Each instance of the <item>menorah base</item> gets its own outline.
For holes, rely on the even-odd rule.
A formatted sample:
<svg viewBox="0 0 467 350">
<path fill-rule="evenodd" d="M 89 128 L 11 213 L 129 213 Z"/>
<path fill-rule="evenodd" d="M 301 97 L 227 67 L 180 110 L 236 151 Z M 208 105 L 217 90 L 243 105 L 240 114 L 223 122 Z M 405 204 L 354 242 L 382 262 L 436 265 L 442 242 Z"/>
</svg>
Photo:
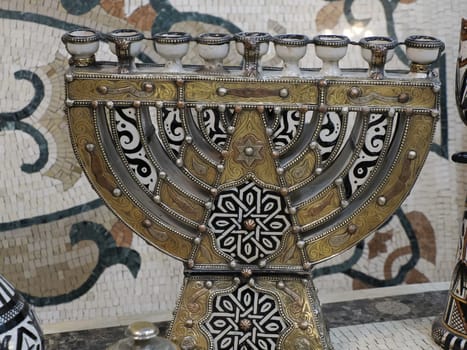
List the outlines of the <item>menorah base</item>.
<svg viewBox="0 0 467 350">
<path fill-rule="evenodd" d="M 247 276 L 252 272 L 244 270 L 242 274 L 235 275 L 219 274 L 191 274 L 186 276 L 174 319 L 169 330 L 169 337 L 181 350 L 210 349 L 220 350 L 261 349 L 279 350 L 294 349 L 332 350 L 328 331 L 323 318 L 317 294 L 310 276 L 272 274 L 257 276 Z"/>
</svg>

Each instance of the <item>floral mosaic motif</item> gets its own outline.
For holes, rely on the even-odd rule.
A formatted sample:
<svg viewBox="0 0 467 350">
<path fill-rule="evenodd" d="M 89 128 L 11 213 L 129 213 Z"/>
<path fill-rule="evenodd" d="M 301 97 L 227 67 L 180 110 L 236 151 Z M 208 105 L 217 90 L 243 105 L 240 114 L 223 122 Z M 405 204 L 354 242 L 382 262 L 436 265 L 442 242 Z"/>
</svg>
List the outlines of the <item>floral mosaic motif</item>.
<svg viewBox="0 0 467 350">
<path fill-rule="evenodd" d="M 216 200 L 214 209 L 208 222 L 208 226 L 214 233 L 216 237 L 216 245 L 222 252 L 243 263 L 254 263 L 273 254 L 279 249 L 282 236 L 291 226 L 291 222 L 287 215 L 284 215 L 285 203 L 282 197 L 273 191 L 259 187 L 254 183 L 248 183 L 239 187 L 229 189 L 221 193 Z"/>
<path fill-rule="evenodd" d="M 258 350 L 263 349 L 273 350 L 277 348 L 277 341 L 283 331 L 287 328 L 287 324 L 280 314 L 276 300 L 271 296 L 257 291 L 245 284 L 239 288 L 234 292 L 227 295 L 219 295 L 214 298 L 213 305 L 213 312 L 205 323 L 205 326 L 213 338 L 213 344 L 215 349 L 223 350 L 221 349 Z"/>
</svg>

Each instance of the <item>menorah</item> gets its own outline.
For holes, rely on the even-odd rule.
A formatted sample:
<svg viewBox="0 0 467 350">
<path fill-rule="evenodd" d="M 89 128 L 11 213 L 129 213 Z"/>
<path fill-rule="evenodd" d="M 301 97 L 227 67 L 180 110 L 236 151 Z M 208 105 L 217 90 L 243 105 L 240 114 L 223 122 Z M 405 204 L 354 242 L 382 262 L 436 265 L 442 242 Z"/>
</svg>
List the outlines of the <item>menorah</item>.
<svg viewBox="0 0 467 350">
<path fill-rule="evenodd" d="M 171 32 L 157 34 L 149 39 L 135 30 L 117 30 L 106 34 L 84 29 L 65 34 L 63 40 L 71 56 L 70 69 L 66 75 L 66 109 L 73 149 L 92 186 L 119 218 L 148 242 L 164 252 L 184 262 L 185 272 L 182 290 L 168 336 L 181 349 L 332 349 L 310 272 L 315 265 L 352 247 L 386 221 L 409 193 L 426 159 L 439 115 L 439 81 L 431 66 L 443 49 L 442 41 L 426 36 L 410 36 L 402 43 L 386 37 L 366 37 L 355 43 L 340 35 L 319 35 L 312 39 L 298 33 L 271 37 L 268 33 L 248 32 L 235 34 L 207 33 L 194 38 L 187 33 Z M 346 54 L 349 45 L 359 45 L 369 69 L 340 69 L 339 62 Z M 142 51 L 142 40 L 152 40 L 157 53 L 167 60 L 165 64 L 137 64 L 134 59 Z M 398 45 L 405 45 L 407 55 L 411 62 L 410 71 L 386 71 L 385 67 Z M 303 69 L 298 65 L 310 45 L 314 45 L 316 55 L 324 62 L 321 68 Z M 100 39 L 107 40 L 118 62 L 95 62 Z M 181 61 L 194 40 L 205 65 L 183 65 Z M 233 41 L 243 59 L 241 67 L 227 67 L 222 64 Z M 268 52 L 271 41 L 284 67 L 262 67 L 261 58 Z"/>
</svg>

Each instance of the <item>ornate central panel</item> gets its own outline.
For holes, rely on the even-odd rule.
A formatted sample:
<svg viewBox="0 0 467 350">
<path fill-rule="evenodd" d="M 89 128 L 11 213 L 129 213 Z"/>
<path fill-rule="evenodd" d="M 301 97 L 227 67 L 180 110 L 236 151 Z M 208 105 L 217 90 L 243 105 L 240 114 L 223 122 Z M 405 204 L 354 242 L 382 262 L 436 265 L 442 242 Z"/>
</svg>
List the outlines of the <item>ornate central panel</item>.
<svg viewBox="0 0 467 350">
<path fill-rule="evenodd" d="M 253 182 L 222 191 L 216 199 L 213 210 L 208 221 L 208 227 L 214 232 L 216 239 L 216 246 L 220 251 L 241 263 L 250 264 L 257 264 L 260 259 L 264 259 L 277 252 L 281 245 L 282 236 L 291 226 L 291 222 L 285 211 L 286 206 L 283 197 L 273 191 L 259 187 Z"/>
<path fill-rule="evenodd" d="M 213 302 L 213 310 L 210 316 L 205 323 L 206 328 L 213 338 L 214 348 L 220 350 L 242 349 L 255 350 L 275 350 L 277 341 L 288 326 L 284 318 L 281 316 L 277 300 L 273 297 L 269 295 L 255 290 L 245 284 L 233 292 L 226 295 L 219 295 L 214 297 Z"/>
</svg>

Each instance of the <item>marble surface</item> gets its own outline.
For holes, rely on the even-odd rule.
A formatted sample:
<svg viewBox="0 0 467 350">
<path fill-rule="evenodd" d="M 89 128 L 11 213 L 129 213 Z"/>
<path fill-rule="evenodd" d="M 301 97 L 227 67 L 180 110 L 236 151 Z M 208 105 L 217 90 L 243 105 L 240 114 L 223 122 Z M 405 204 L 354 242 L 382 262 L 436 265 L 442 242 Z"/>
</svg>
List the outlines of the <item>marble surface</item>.
<svg viewBox="0 0 467 350">
<path fill-rule="evenodd" d="M 402 295 L 381 297 L 323 304 L 323 312 L 326 317 L 335 349 L 341 350 L 360 349 L 384 349 L 391 350 L 438 349 L 436 345 L 430 338 L 432 320 L 443 312 L 448 291 L 433 291 L 419 293 Z M 48 350 L 102 350 L 124 337 L 125 326 L 50 334 L 46 335 L 46 346 Z M 166 334 L 169 322 L 159 322 L 158 326 L 162 335 Z"/>
</svg>

